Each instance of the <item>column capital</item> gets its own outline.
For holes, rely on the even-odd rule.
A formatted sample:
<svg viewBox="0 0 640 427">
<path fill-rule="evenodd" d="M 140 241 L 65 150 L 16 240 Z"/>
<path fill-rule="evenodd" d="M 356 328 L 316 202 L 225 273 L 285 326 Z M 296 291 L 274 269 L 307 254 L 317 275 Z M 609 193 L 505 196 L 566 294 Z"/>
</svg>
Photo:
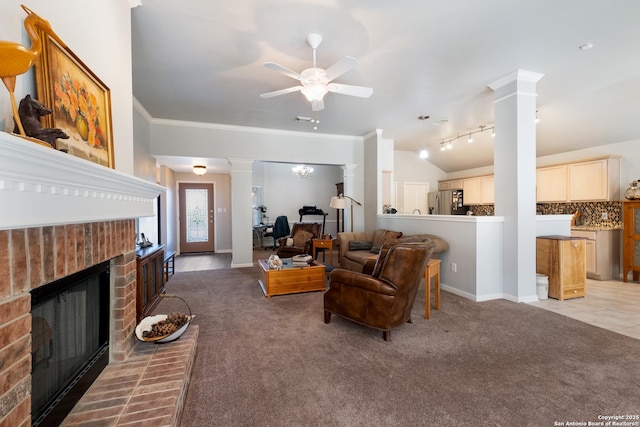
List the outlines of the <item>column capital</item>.
<svg viewBox="0 0 640 427">
<path fill-rule="evenodd" d="M 534 83 L 536 83 L 545 75 L 543 74 L 525 70 L 518 69 L 508 74 L 489 84 L 488 87 L 495 91 L 496 90 L 506 85 L 515 81 L 524 81 Z"/>
</svg>

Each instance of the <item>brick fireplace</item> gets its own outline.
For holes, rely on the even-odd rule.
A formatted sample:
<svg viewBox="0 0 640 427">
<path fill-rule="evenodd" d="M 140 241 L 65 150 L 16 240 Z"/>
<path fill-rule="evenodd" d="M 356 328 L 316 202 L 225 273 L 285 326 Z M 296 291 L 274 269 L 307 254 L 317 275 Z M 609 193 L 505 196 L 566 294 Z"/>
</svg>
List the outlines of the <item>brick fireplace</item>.
<svg viewBox="0 0 640 427">
<path fill-rule="evenodd" d="M 105 261 L 110 261 L 111 281 L 111 319 L 109 343 L 109 362 L 116 363 L 125 361 L 135 342 L 136 239 L 134 218 L 153 214 L 153 204 L 163 188 L 157 185 L 22 139 L 0 132 L 0 256 L 0 420 L 3 425 L 29 425 L 31 408 L 31 290 Z"/>
</svg>

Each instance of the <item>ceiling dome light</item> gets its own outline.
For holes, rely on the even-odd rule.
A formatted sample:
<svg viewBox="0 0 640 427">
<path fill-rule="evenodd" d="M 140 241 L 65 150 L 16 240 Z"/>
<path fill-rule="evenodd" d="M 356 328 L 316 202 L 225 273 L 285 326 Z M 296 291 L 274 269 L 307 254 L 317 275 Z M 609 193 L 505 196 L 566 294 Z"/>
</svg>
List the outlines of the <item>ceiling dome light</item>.
<svg viewBox="0 0 640 427">
<path fill-rule="evenodd" d="M 205 165 L 194 165 L 193 168 L 193 173 L 199 176 L 203 175 L 206 173 L 207 169 Z"/>
</svg>

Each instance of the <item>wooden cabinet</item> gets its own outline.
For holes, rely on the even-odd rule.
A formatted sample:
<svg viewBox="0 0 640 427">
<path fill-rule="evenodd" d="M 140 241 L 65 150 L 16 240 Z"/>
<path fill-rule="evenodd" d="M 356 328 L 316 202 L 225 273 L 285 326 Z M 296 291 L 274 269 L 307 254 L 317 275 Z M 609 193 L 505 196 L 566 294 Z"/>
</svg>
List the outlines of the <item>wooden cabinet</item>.
<svg viewBox="0 0 640 427">
<path fill-rule="evenodd" d="M 439 181 L 438 184 L 438 190 L 446 190 L 463 189 L 463 180 L 461 179 L 453 179 L 455 180 Z"/>
<path fill-rule="evenodd" d="M 620 159 L 615 156 L 582 161 L 537 168 L 537 202 L 570 202 L 593 201 L 619 201 L 620 186 L 619 188 L 620 174 L 619 167 Z"/>
<path fill-rule="evenodd" d="M 568 199 L 571 201 L 596 201 L 619 200 L 619 159 L 605 158 L 595 160 L 576 163 L 572 163 L 568 165 Z"/>
<path fill-rule="evenodd" d="M 548 275 L 549 281 L 549 297 L 561 300 L 578 297 L 583 297 L 585 293 L 586 277 L 586 257 L 585 253 L 586 239 L 580 239 L 563 236 L 545 236 L 537 238 L 536 265 L 536 273 Z"/>
<path fill-rule="evenodd" d="M 464 205 L 477 205 L 482 203 L 482 190 L 480 177 L 473 177 L 471 178 L 465 178 L 463 181 L 463 197 Z"/>
<path fill-rule="evenodd" d="M 149 315 L 158 303 L 161 295 L 164 291 L 164 245 L 154 245 L 146 248 L 140 248 L 136 250 L 137 268 L 136 316 L 137 322 Z"/>
<path fill-rule="evenodd" d="M 571 230 L 571 236 L 578 238 L 585 238 L 586 268 L 587 277 L 596 280 L 609 280 L 618 278 L 620 269 L 620 230 L 599 230 L 595 231 L 589 230 Z"/>
<path fill-rule="evenodd" d="M 632 272 L 633 280 L 637 282 L 640 278 L 640 201 L 623 202 L 623 281 L 627 281 L 628 272 Z"/>
<path fill-rule="evenodd" d="M 466 205 L 490 204 L 494 203 L 494 175 L 486 175 L 484 176 L 472 177 L 463 179 L 464 203 Z"/>
<path fill-rule="evenodd" d="M 563 202 L 567 201 L 567 165 L 554 165 L 556 166 L 542 167 L 537 169 L 536 174 L 537 183 L 536 190 L 536 198 L 537 202 Z"/>
<path fill-rule="evenodd" d="M 481 176 L 482 200 L 482 204 L 493 204 L 495 201 L 495 192 L 494 175 Z"/>
</svg>

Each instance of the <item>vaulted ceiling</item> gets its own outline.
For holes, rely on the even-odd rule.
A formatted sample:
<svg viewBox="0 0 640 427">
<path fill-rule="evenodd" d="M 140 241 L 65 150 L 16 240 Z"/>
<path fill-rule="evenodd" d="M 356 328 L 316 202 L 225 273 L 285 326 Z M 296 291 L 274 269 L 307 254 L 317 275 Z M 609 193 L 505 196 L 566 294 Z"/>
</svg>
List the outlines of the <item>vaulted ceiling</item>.
<svg viewBox="0 0 640 427">
<path fill-rule="evenodd" d="M 143 5 L 132 10 L 133 94 L 153 118 L 345 135 L 364 135 L 376 129 L 383 129 L 383 137 L 395 140 L 395 149 L 419 152 L 424 146 L 430 153 L 429 161 L 448 172 L 493 164 L 493 144 L 489 130 L 474 135 L 474 144 L 468 144 L 465 138 L 453 142 L 453 149 L 440 152 L 440 142 L 493 125 L 493 94 L 487 85 L 520 68 L 545 75 L 538 85 L 537 152 L 540 156 L 640 138 L 640 2 L 636 0 L 532 0 L 402 0 L 226 0 L 216 1 L 180 0 L 143 0 Z M 329 93 L 324 98 L 325 109 L 313 114 L 310 104 L 299 91 L 264 100 L 258 95 L 300 84 L 296 79 L 263 67 L 263 62 L 275 62 L 298 73 L 312 66 L 312 52 L 305 39 L 309 33 L 318 33 L 324 38 L 317 50 L 317 66 L 325 69 L 347 55 L 358 59 L 359 66 L 337 78 L 336 82 L 374 88 L 369 99 Z M 297 115 L 321 120 L 316 131 L 309 122 L 296 120 Z M 429 115 L 429 120 L 417 120 L 420 115 Z M 591 49 L 579 48 L 590 43 Z"/>
</svg>

